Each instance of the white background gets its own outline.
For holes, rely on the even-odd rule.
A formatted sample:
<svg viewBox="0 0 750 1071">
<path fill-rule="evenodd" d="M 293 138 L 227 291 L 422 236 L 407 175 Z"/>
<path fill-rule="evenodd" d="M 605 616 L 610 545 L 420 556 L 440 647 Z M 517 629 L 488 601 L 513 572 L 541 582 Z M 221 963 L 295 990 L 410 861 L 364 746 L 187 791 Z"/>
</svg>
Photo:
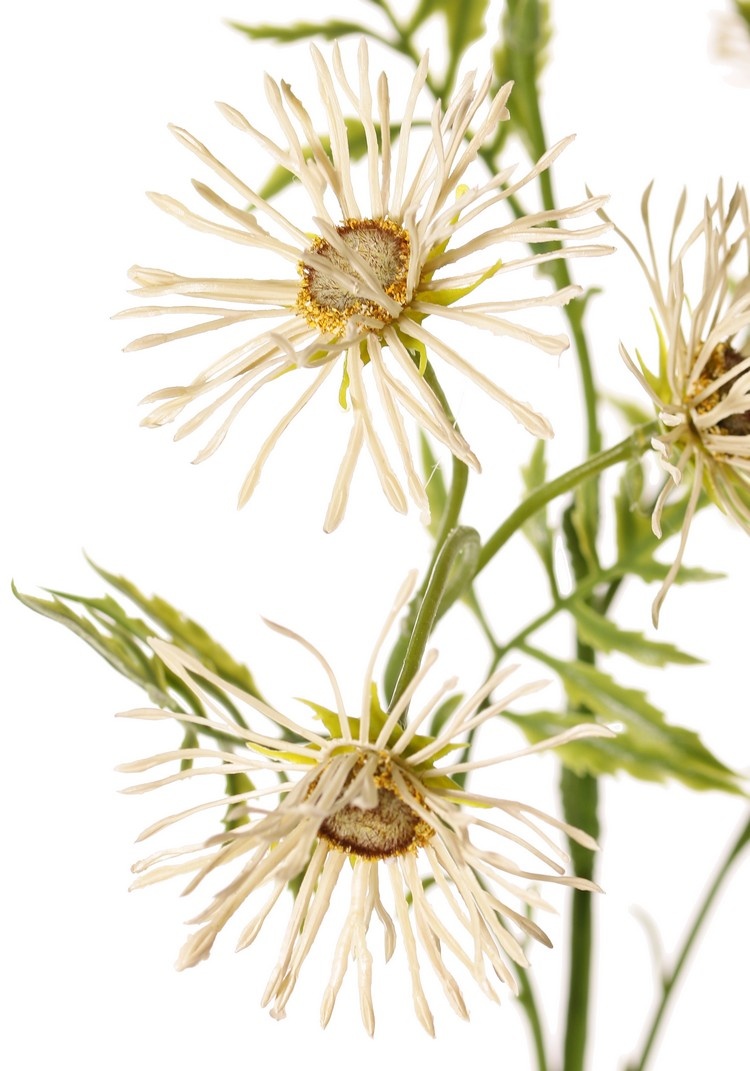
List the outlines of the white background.
<svg viewBox="0 0 750 1071">
<path fill-rule="evenodd" d="M 136 327 L 107 319 L 125 304 L 125 270 L 133 261 L 199 273 L 225 255 L 219 241 L 184 231 L 147 202 L 141 191 L 154 188 L 190 200 L 189 178 L 200 170 L 164 129 L 170 119 L 230 152 L 229 162 L 254 182 L 265 176 L 266 163 L 223 125 L 211 101 L 230 100 L 273 134 L 262 96 L 262 70 L 291 81 L 302 96 L 309 82 L 307 49 L 255 46 L 223 25 L 222 18 L 287 21 L 335 12 L 375 17 L 368 4 L 311 5 L 285 0 L 273 6 L 137 0 L 115 6 L 73 1 L 16 6 L 5 22 L 2 46 L 4 349 L 11 382 L 4 392 L 6 583 L 100 593 L 80 551 L 166 597 L 198 619 L 254 670 L 263 688 L 280 702 L 296 693 L 326 700 L 321 681 L 299 652 L 265 630 L 259 615 L 273 616 L 313 639 L 329 656 L 353 700 L 375 634 L 403 575 L 426 561 L 427 545 L 416 518 L 391 515 L 363 464 L 343 529 L 328 538 L 319 530 L 341 446 L 341 429 L 308 422 L 292 431 L 250 506 L 238 515 L 234 495 L 251 456 L 254 410 L 213 460 L 195 469 L 187 463 L 200 442 L 171 445 L 169 433 L 138 428 L 138 398 L 209 363 L 221 342 L 120 354 Z M 3 605 L 6 660 L 3 745 L 4 967 L 12 990 L 4 1041 L 14 1070 L 66 1064 L 77 1068 L 256 1067 L 261 1060 L 334 1067 L 353 1058 L 363 1070 L 416 1059 L 444 1069 L 471 1058 L 489 1067 L 530 1068 L 522 1018 L 509 997 L 498 1012 L 466 981 L 472 1026 L 458 1023 L 430 985 L 439 1041 L 430 1042 L 410 1015 L 405 964 L 376 962 L 376 1039 L 365 1039 L 350 977 L 325 1035 L 316 1021 L 330 945 L 309 962 L 284 1024 L 272 1022 L 258 1004 L 284 923 L 282 908 L 256 946 L 237 957 L 221 938 L 210 961 L 180 976 L 171 968 L 187 920 L 202 906 L 178 900 L 176 887 L 126 894 L 137 831 L 164 812 L 161 800 L 116 796 L 125 781 L 113 765 L 155 751 L 171 736 L 111 718 L 142 698 L 77 640 L 8 600 Z M 578 132 L 555 174 L 561 200 L 579 198 L 585 181 L 596 193 L 612 192 L 611 214 L 638 235 L 638 202 L 645 183 L 656 177 L 655 209 L 666 217 L 684 183 L 695 219 L 718 177 L 747 182 L 747 91 L 732 86 L 709 54 L 712 3 L 634 0 L 627 4 L 561 1 L 545 90 L 549 140 Z M 591 1069 L 620 1068 L 635 1046 L 653 992 L 647 941 L 630 908 L 643 907 L 660 927 L 667 952 L 676 945 L 694 901 L 744 812 L 740 800 L 620 780 L 606 782 L 595 1019 Z M 673 720 L 696 729 L 724 761 L 747 770 L 750 744 L 747 691 L 747 540 L 720 516 L 697 519 L 688 561 L 732 572 L 732 579 L 699 589 L 672 591 L 660 632 L 713 664 L 651 672 L 627 663 L 612 663 L 623 681 L 647 689 Z M 652 1066 L 660 1068 L 738 1067 L 746 1026 L 750 867 L 744 859 L 711 919 Z M 517 467 L 532 445 L 525 433 L 459 384 L 453 397 L 459 418 L 486 467 L 469 496 L 466 519 L 487 534 L 512 507 L 518 493 Z M 644 286 L 625 253 L 577 267 L 578 277 L 611 288 L 592 308 L 598 378 L 611 390 L 634 393 L 617 355 L 618 338 L 647 352 L 653 341 Z M 573 355 L 554 360 L 519 349 L 525 393 L 556 425 L 551 464 L 555 473 L 580 458 L 582 434 Z M 528 554 L 514 542 L 485 578 L 484 597 L 501 635 L 509 635 L 543 604 Z M 554 1032 L 558 1026 L 567 898 L 560 893 L 554 952 L 535 948 L 533 970 Z M 437 636 L 445 672 L 460 672 L 467 688 L 476 682 L 485 661 L 480 639 L 465 620 Z M 504 791 L 556 810 L 553 762 L 531 759 L 509 771 Z M 652 592 L 633 583 L 618 619 L 648 632 Z M 386 58 L 396 98 L 407 69 Z M 615 443 L 624 429 L 610 413 L 606 438 Z M 566 633 L 550 636 L 565 655 Z"/>
</svg>

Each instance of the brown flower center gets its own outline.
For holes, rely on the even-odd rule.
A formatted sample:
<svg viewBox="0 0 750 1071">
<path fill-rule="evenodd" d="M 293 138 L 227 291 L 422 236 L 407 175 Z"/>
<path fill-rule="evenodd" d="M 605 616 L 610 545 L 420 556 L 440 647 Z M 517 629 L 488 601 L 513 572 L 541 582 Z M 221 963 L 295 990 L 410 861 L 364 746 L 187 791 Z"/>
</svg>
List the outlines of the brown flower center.
<svg viewBox="0 0 750 1071">
<path fill-rule="evenodd" d="M 733 349 L 729 343 L 719 343 L 711 354 L 692 393 L 693 397 L 699 395 L 741 362 L 746 359 L 745 355 Z M 716 425 L 709 429 L 712 434 L 739 435 L 750 435 L 750 409 L 737 413 L 733 413 L 718 421 Z M 695 407 L 698 413 L 703 414 L 710 412 L 727 395 L 738 376 L 733 376 L 710 394 Z"/>
<path fill-rule="evenodd" d="M 387 858 L 415 851 L 429 842 L 435 831 L 405 801 L 393 782 L 390 761 L 385 758 L 379 765 L 373 779 L 377 787 L 377 805 L 369 810 L 347 804 L 325 819 L 319 830 L 319 836 L 335 849 L 370 860 Z M 349 777 L 348 785 L 356 774 L 356 769 Z M 422 799 L 410 788 L 421 804 Z"/>
<path fill-rule="evenodd" d="M 402 306 L 406 301 L 410 246 L 408 233 L 399 225 L 390 219 L 349 219 L 336 229 L 346 249 L 357 255 L 350 257 L 323 238 L 316 237 L 308 250 L 351 278 L 351 284 L 342 281 L 326 271 L 324 266 L 299 264 L 298 270 L 302 280 L 296 303 L 296 312 L 322 332 L 338 335 L 343 333 L 351 320 L 361 332 L 372 328 L 360 321 L 376 319 L 384 325 L 392 322 L 394 316 L 375 300 L 361 296 L 360 275 L 356 267 L 358 257 L 367 265 L 385 294 Z"/>
</svg>

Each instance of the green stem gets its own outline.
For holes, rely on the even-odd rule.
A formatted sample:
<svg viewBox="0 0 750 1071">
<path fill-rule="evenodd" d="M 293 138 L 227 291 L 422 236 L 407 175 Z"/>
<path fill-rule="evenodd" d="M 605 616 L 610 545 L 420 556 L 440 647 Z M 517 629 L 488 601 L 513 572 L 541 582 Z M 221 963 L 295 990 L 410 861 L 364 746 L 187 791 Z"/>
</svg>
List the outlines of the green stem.
<svg viewBox="0 0 750 1071">
<path fill-rule="evenodd" d="M 566 305 L 564 311 L 570 327 L 580 368 L 587 424 L 587 445 L 589 454 L 597 454 L 601 449 L 602 441 L 597 412 L 598 394 L 594 380 L 591 357 L 583 326 L 585 302 L 577 298 Z M 526 92 L 524 96 L 527 118 L 526 130 L 537 160 L 547 152 L 547 145 L 538 92 Z M 556 204 L 550 170 L 546 168 L 539 176 L 540 189 L 544 208 L 548 211 L 555 210 Z M 572 280 L 566 260 L 561 258 L 550 263 L 549 270 L 557 287 L 561 289 L 571 284 Z M 560 244 L 553 242 L 552 247 Z"/>
<path fill-rule="evenodd" d="M 458 527 L 453 530 L 443 544 L 427 580 L 426 588 L 422 597 L 391 700 L 391 708 L 395 705 L 418 670 L 423 658 L 428 640 L 438 616 L 439 611 L 447 596 L 453 595 L 454 599 L 463 588 L 465 579 L 473 574 L 479 543 L 479 537 L 475 530 L 467 527 Z M 460 568 L 460 577 L 456 576 L 456 568 Z"/>
<path fill-rule="evenodd" d="M 727 853 L 706 893 L 694 919 L 688 930 L 672 971 L 662 979 L 662 991 L 660 1000 L 655 1010 L 641 1055 L 629 1064 L 627 1071 L 645 1071 L 646 1066 L 675 987 L 680 978 L 698 936 L 706 920 L 710 910 L 733 865 L 750 841 L 750 819 L 747 820 Z"/>
<path fill-rule="evenodd" d="M 573 889 L 571 912 L 569 972 L 563 1071 L 584 1071 L 589 1018 L 592 969 L 594 900 L 591 893 Z M 598 780 L 590 775 L 579 776 L 563 766 L 561 778 L 561 789 L 565 821 L 584 829 L 596 838 L 599 834 L 598 809 Z M 568 843 L 575 875 L 594 881 L 594 854 L 569 839 Z"/>
<path fill-rule="evenodd" d="M 517 972 L 517 976 L 519 984 L 518 999 L 526 1014 L 531 1032 L 537 1064 L 538 1071 L 548 1071 L 549 1066 L 546 1054 L 544 1031 L 533 985 L 529 973 L 522 969 Z"/>
<path fill-rule="evenodd" d="M 519 505 L 490 537 L 480 551 L 477 574 L 484 568 L 516 531 L 531 517 L 553 499 L 571 490 L 617 463 L 640 457 L 648 447 L 652 436 L 658 428 L 659 423 L 655 421 L 635 430 L 629 437 L 610 449 L 599 452 L 576 467 L 537 489 L 524 499 Z"/>
</svg>

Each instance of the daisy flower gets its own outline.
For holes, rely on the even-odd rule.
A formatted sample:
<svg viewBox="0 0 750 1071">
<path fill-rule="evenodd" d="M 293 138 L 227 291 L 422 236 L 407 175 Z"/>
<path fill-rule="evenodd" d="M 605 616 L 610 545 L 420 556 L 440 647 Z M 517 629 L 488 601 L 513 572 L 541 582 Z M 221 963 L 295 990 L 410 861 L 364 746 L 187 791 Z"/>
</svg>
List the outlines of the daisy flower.
<svg viewBox="0 0 750 1071">
<path fill-rule="evenodd" d="M 727 65 L 731 81 L 740 86 L 750 86 L 750 0 L 735 0 L 731 11 L 713 13 L 714 20 L 712 42 L 712 50 L 716 59 Z"/>
<path fill-rule="evenodd" d="M 567 858 L 544 827 L 563 832 L 590 849 L 597 847 L 591 837 L 528 804 L 474 791 L 464 784 L 463 776 L 585 736 L 611 735 L 607 728 L 588 723 L 516 752 L 467 760 L 466 737 L 519 697 L 539 689 L 541 682 L 522 685 L 498 701 L 489 697 L 516 667 L 500 670 L 467 699 L 457 696 L 444 706 L 457 681 L 449 679 L 406 721 L 407 708 L 437 657 L 433 650 L 397 704 L 385 713 L 371 679 L 381 643 L 412 592 L 414 576 L 402 588 L 367 667 L 357 718 L 345 704 L 331 666 L 311 644 L 286 628 L 268 623 L 314 656 L 330 681 L 332 707 L 306 702 L 317 718 L 297 721 L 210 672 L 191 655 L 160 640 L 151 641 L 156 653 L 205 707 L 207 717 L 142 708 L 123 716 L 148 719 L 173 718 L 195 731 L 213 734 L 212 745 L 177 749 L 120 767 L 131 773 L 173 764 L 176 771 L 125 791 L 142 793 L 191 778 L 227 780 L 236 789 L 157 821 L 140 835 L 142 840 L 209 810 L 228 807 L 224 830 L 206 840 L 158 851 L 134 865 L 136 888 L 174 877 L 190 877 L 185 893 L 213 881 L 213 899 L 193 921 L 199 926 L 180 951 L 177 968 L 191 967 L 208 956 L 216 938 L 236 912 L 248 913 L 236 948 L 249 947 L 291 882 L 297 887 L 277 960 L 261 1000 L 275 1018 L 282 1018 L 305 961 L 335 899 L 332 965 L 319 1012 L 325 1027 L 351 961 L 355 961 L 362 1022 L 370 1035 L 374 1030 L 371 932 L 378 919 L 388 961 L 400 935 L 408 964 L 416 1018 L 433 1035 L 433 1017 L 420 979 L 423 964 L 431 966 L 454 1012 L 467 1018 L 463 995 L 451 968 L 455 963 L 471 975 L 488 997 L 496 1002 L 495 978 L 516 991 L 515 966 L 526 967 L 525 939 L 551 943 L 529 913 L 550 908 L 537 890 L 523 883 L 551 882 L 594 891 L 592 882 L 563 873 Z M 246 728 L 230 718 L 216 694 L 229 696 L 245 715 Z M 434 736 L 419 733 L 439 708 L 444 716 Z"/>
<path fill-rule="evenodd" d="M 361 41 L 356 80 L 350 81 L 335 45 L 330 66 L 314 46 L 311 51 L 328 132 L 320 136 L 309 112 L 287 83 L 265 78 L 266 96 L 281 131 L 277 141 L 261 132 L 235 108 L 219 104 L 223 118 L 297 180 L 310 202 L 310 216 L 300 223 L 289 219 L 189 132 L 174 127 L 175 137 L 240 200 L 235 204 L 200 180 L 193 187 L 217 216 L 209 219 L 166 194 L 149 195 L 158 206 L 192 228 L 275 256 L 284 268 L 276 279 L 188 277 L 157 268 L 135 267 L 130 272 L 139 296 L 151 300 L 178 295 L 204 304 L 150 304 L 118 315 L 151 317 L 166 314 L 199 318 L 191 327 L 140 337 L 126 348 L 136 350 L 224 328 L 251 325 L 250 336 L 216 359 L 189 384 L 162 389 L 144 399 L 159 404 L 142 423 L 160 427 L 193 410 L 174 437 L 180 439 L 221 413 L 224 417 L 194 461 L 203 461 L 222 443 L 231 425 L 256 394 L 292 371 L 299 381 L 299 394 L 263 443 L 240 489 L 239 506 L 248 500 L 278 439 L 328 380 L 334 408 L 350 411 L 351 429 L 325 518 L 326 531 L 337 527 L 343 516 L 355 467 L 364 447 L 370 453 L 385 497 L 395 509 L 405 513 L 409 496 L 428 519 L 426 490 L 415 464 L 404 418 L 413 421 L 475 470 L 480 464 L 425 374 L 435 358 L 460 373 L 502 405 L 531 433 L 545 438 L 553 433 L 548 421 L 524 402 L 510 396 L 495 381 L 488 358 L 475 358 L 481 343 L 472 341 L 468 361 L 443 336 L 451 324 L 530 344 L 556 356 L 569 345 L 565 335 L 549 335 L 509 318 L 508 314 L 545 306 L 562 306 L 581 292 L 577 286 L 520 298 L 502 286 L 502 276 L 557 259 L 610 252 L 609 248 L 587 242 L 607 229 L 598 221 L 576 230 L 557 224 L 584 216 L 602 205 L 604 198 L 591 198 L 567 207 L 503 220 L 495 212 L 549 167 L 572 139 L 561 140 L 519 178 L 513 166 L 473 186 L 465 181 L 480 152 L 508 117 L 509 82 L 493 96 L 491 72 L 478 84 L 467 75 L 446 107 L 436 102 L 429 123 L 419 123 L 415 113 L 428 73 L 426 55 L 419 65 L 405 103 L 394 110 L 385 73 L 371 84 L 367 44 Z M 345 108 L 351 110 L 365 145 L 366 189 L 356 190 Z M 583 238 L 583 244 L 519 253 L 515 245 L 560 242 Z M 383 439 L 383 429 L 402 472 L 397 474 Z M 466 300 L 482 286 L 487 297 Z M 382 431 L 371 406 L 374 397 Z"/>
<path fill-rule="evenodd" d="M 750 533 L 750 222 L 746 192 L 739 186 L 727 204 L 721 183 L 715 200 L 705 202 L 702 219 L 678 242 L 686 200 L 684 191 L 676 209 L 664 276 L 660 273 L 649 222 L 650 185 L 643 196 L 642 211 L 648 242 L 648 260 L 643 258 L 628 237 L 617 229 L 635 255 L 650 285 L 660 345 L 658 370 L 650 371 L 638 353 L 636 362 L 622 345 L 621 354 L 655 404 L 665 431 L 652 441 L 667 478 L 655 503 L 651 527 L 660 538 L 663 507 L 688 470 L 694 470 L 677 553 L 653 605 L 653 622 L 658 625 L 659 610 L 682 562 L 690 527 L 703 487 L 720 508 Z M 690 297 L 686 291 L 685 275 L 701 280 Z"/>
</svg>

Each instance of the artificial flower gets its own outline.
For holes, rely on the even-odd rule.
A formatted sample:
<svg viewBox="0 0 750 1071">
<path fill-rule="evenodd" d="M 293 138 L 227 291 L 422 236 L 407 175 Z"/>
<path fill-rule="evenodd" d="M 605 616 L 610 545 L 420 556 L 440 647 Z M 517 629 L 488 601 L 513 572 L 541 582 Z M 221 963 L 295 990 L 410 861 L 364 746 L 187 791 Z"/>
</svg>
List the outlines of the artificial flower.
<svg viewBox="0 0 750 1071">
<path fill-rule="evenodd" d="M 606 229 L 600 222 L 575 230 L 560 224 L 600 208 L 604 198 L 590 198 L 563 208 L 503 218 L 496 214 L 554 162 L 572 138 L 561 140 L 518 179 L 513 166 L 471 185 L 466 182 L 478 156 L 508 117 L 509 82 L 493 94 L 491 72 L 477 85 L 472 75 L 463 79 L 450 103 L 433 105 L 430 124 L 419 124 L 415 112 L 427 78 L 427 55 L 420 63 L 405 103 L 394 111 L 385 73 L 371 86 L 367 44 L 359 46 L 357 78 L 351 83 L 335 45 L 330 68 L 316 47 L 311 50 L 328 131 L 320 136 L 310 113 L 288 84 L 265 77 L 266 96 L 282 132 L 278 141 L 264 135 L 237 109 L 220 103 L 221 114 L 272 161 L 296 179 L 310 201 L 310 215 L 295 223 L 186 130 L 174 128 L 175 137 L 240 198 L 235 204 L 199 180 L 194 189 L 218 216 L 209 219 L 166 194 L 150 194 L 157 205 L 190 227 L 274 256 L 286 270 L 274 279 L 189 277 L 154 268 L 131 268 L 139 296 L 150 300 L 179 295 L 205 304 L 152 305 L 126 310 L 120 316 L 198 316 L 193 326 L 139 338 L 126 348 L 136 350 L 220 329 L 250 326 L 250 333 L 187 384 L 159 390 L 143 400 L 159 404 L 142 423 L 156 427 L 175 421 L 189 406 L 200 406 L 174 435 L 179 440 L 222 412 L 223 418 L 195 460 L 202 461 L 215 451 L 240 413 L 257 393 L 291 372 L 299 378 L 299 395 L 263 442 L 240 490 L 239 506 L 247 502 L 278 439 L 328 380 L 332 398 L 331 417 L 343 408 L 352 413 L 351 429 L 325 518 L 326 531 L 335 528 L 343 517 L 356 464 L 364 447 L 370 453 L 383 491 L 393 508 L 405 513 L 409 495 L 426 520 L 430 514 L 424 481 L 415 464 L 404 416 L 477 470 L 478 461 L 427 374 L 435 358 L 460 373 L 502 405 L 532 434 L 548 438 L 553 432 L 547 419 L 497 385 L 494 366 L 503 354 L 483 354 L 480 338 L 462 346 L 467 360 L 444 336 L 449 325 L 459 325 L 559 354 L 569 343 L 563 334 L 549 335 L 507 315 L 544 306 L 562 306 L 582 291 L 571 284 L 551 293 L 519 295 L 502 283 L 508 273 L 537 268 L 556 259 L 610 252 L 609 248 L 588 242 Z M 353 165 L 352 131 L 361 132 L 367 180 L 359 190 Z M 397 475 L 377 422 L 381 421 L 403 472 Z M 541 251 L 518 250 L 518 245 L 548 244 Z M 468 300 L 480 288 L 486 296 Z"/>
<path fill-rule="evenodd" d="M 713 12 L 713 25 L 712 50 L 716 58 L 727 66 L 730 80 L 739 86 L 750 86 L 750 0 L 734 0 L 731 11 Z"/>
<path fill-rule="evenodd" d="M 135 709 L 124 716 L 148 719 L 174 718 L 195 734 L 210 734 L 210 746 L 197 743 L 122 766 L 126 772 L 140 772 L 174 764 L 176 771 L 126 791 L 141 792 L 192 779 L 218 778 L 232 790 L 162 819 L 144 831 L 141 840 L 212 809 L 227 809 L 224 829 L 205 840 L 158 851 L 135 865 L 135 888 L 173 877 L 190 877 L 186 893 L 228 871 L 207 907 L 193 921 L 199 925 L 180 952 L 177 968 L 191 967 L 208 956 L 217 936 L 238 911 L 247 914 L 236 947 L 250 946 L 277 902 L 297 887 L 278 957 L 261 1000 L 275 1018 L 282 1018 L 302 968 L 337 893 L 349 906 L 336 901 L 331 972 L 322 996 L 321 1023 L 326 1026 L 351 960 L 355 960 L 362 1020 L 369 1034 L 374 1030 L 371 933 L 376 917 L 382 927 L 387 961 L 400 934 L 406 952 L 416 1017 L 429 1034 L 434 1032 L 433 1017 L 420 978 L 421 963 L 430 963 L 454 1012 L 467 1018 L 465 1000 L 447 959 L 470 974 L 489 998 L 496 1001 L 495 977 L 516 991 L 515 968 L 528 966 L 523 944 L 527 938 L 551 943 L 530 912 L 549 908 L 537 884 L 554 882 L 589 891 L 597 888 L 589 881 L 564 874 L 565 854 L 543 828 L 552 827 L 591 849 L 597 846 L 587 834 L 527 804 L 502 797 L 501 764 L 584 736 L 611 735 L 606 728 L 589 722 L 518 752 L 467 758 L 466 740 L 517 698 L 540 688 L 540 682 L 522 685 L 499 700 L 489 697 L 516 667 L 501 669 L 467 699 L 455 696 L 445 705 L 456 679 L 445 682 L 414 714 L 408 709 L 437 656 L 433 650 L 392 710 L 384 712 L 371 678 L 381 643 L 412 591 L 413 576 L 403 587 L 367 667 L 362 698 L 355 717 L 345 703 L 330 664 L 310 643 L 279 625 L 271 627 L 298 642 L 317 659 L 331 685 L 332 707 L 306 703 L 315 716 L 299 721 L 220 678 L 183 650 L 155 639 L 151 645 L 187 690 L 198 697 L 206 716 L 151 709 Z M 476 792 L 463 778 L 487 768 L 497 768 L 497 793 Z M 437 727 L 421 732 L 440 710 Z M 231 704 L 242 712 L 242 721 L 228 713 Z"/>
<path fill-rule="evenodd" d="M 618 230 L 635 255 L 649 282 L 660 344 L 658 368 L 653 372 L 637 353 L 637 362 L 622 345 L 621 355 L 656 405 L 664 430 L 652 443 L 667 477 L 656 500 L 652 518 L 653 533 L 661 537 L 661 515 L 667 501 L 690 469 L 692 477 L 677 553 L 653 605 L 653 622 L 657 625 L 661 605 L 681 565 L 692 520 L 703 488 L 723 511 L 750 533 L 750 222 L 746 192 L 738 186 L 727 203 L 721 182 L 715 200 L 706 200 L 701 220 L 678 241 L 687 197 L 684 191 L 677 204 L 666 262 L 666 276 L 660 272 L 649 220 L 650 185 L 643 196 L 642 212 L 648 240 L 648 261 L 640 254 L 628 237 Z"/>
</svg>

